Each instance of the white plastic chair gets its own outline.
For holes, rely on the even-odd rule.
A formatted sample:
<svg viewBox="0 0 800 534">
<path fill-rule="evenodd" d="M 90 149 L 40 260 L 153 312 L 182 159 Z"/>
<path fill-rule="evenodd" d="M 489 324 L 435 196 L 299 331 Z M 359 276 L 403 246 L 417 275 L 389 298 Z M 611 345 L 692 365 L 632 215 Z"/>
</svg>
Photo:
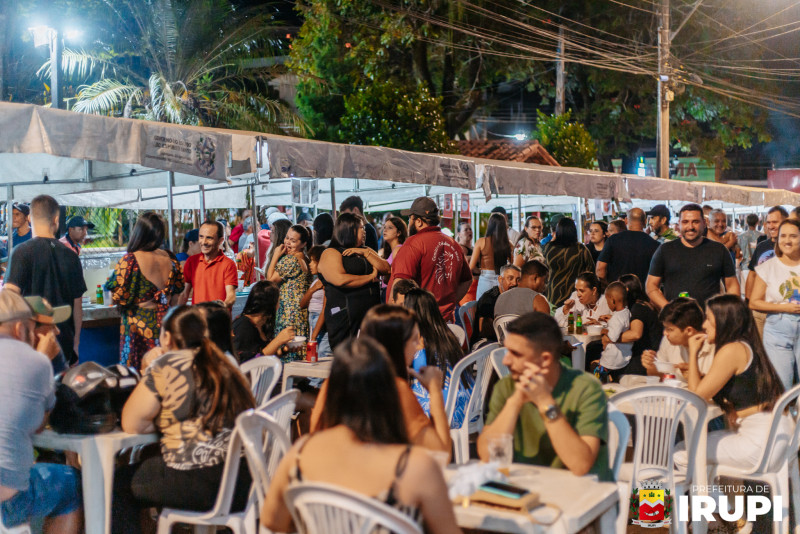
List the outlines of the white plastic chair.
<svg viewBox="0 0 800 534">
<path fill-rule="evenodd" d="M 196 526 L 195 531 L 202 530 L 196 527 L 208 527 L 206 531 L 214 532 L 216 527 L 221 526 L 229 528 L 236 534 L 257 534 L 257 518 L 258 512 L 255 501 L 251 496 L 244 510 L 240 512 L 231 512 L 231 508 L 235 490 L 242 453 L 242 441 L 239 433 L 235 428 L 231 434 L 228 450 L 226 456 L 224 469 L 217 498 L 211 510 L 204 512 L 187 511 L 164 508 L 161 513 L 158 520 L 158 534 L 170 534 L 174 524 L 188 524 Z M 190 487 L 185 491 L 191 491 Z"/>
<path fill-rule="evenodd" d="M 795 515 L 796 531 L 798 522 L 797 515 L 800 511 L 800 472 L 798 472 L 798 448 L 800 448 L 800 429 L 797 400 L 800 395 L 800 385 L 797 385 L 782 395 L 773 408 L 770 430 L 766 437 L 759 461 L 754 465 L 737 465 L 709 464 L 709 480 L 711 484 L 718 476 L 726 476 L 735 478 L 762 482 L 770 486 L 772 494 L 782 496 L 783 520 L 773 522 L 773 533 L 788 533 L 790 528 L 789 510 L 790 498 Z M 792 422 L 792 434 L 789 435 L 784 454 L 777 454 L 779 424 L 782 415 L 788 415 Z M 790 493 L 790 477 L 792 488 Z"/>
<path fill-rule="evenodd" d="M 619 472 L 624 460 L 626 451 L 631 433 L 631 427 L 625 415 L 616 408 L 613 404 L 609 404 L 608 408 L 609 428 L 609 439 L 608 444 L 610 460 L 609 462 L 615 481 L 618 480 Z"/>
<path fill-rule="evenodd" d="M 258 510 L 262 509 L 266 494 L 270 483 L 277 469 L 278 464 L 291 445 L 289 436 L 283 428 L 269 415 L 253 410 L 248 410 L 238 416 L 236 422 L 236 428 L 242 440 L 248 465 L 253 481 L 253 488 L 257 498 Z"/>
<path fill-rule="evenodd" d="M 490 354 L 490 361 L 495 372 L 501 379 L 511 373 L 509 368 L 504 364 L 502 362 L 507 350 L 505 347 L 500 347 L 493 350 Z"/>
<path fill-rule="evenodd" d="M 257 408 L 258 412 L 267 414 L 274 419 L 287 435 L 291 436 L 291 421 L 294 414 L 296 403 L 301 391 L 294 389 L 289 390 L 271 399 Z"/>
<path fill-rule="evenodd" d="M 256 406 L 259 406 L 269 399 L 272 392 L 280 379 L 282 368 L 282 363 L 276 356 L 261 356 L 249 360 L 240 366 L 240 370 L 248 379 L 251 385 L 251 389 L 256 401 Z"/>
<path fill-rule="evenodd" d="M 451 428 L 451 438 L 453 442 L 455 463 L 460 464 L 466 463 L 469 459 L 469 435 L 481 431 L 483 427 L 483 406 L 488 387 L 489 377 L 487 371 L 487 361 L 490 353 L 497 348 L 497 343 L 491 343 L 466 356 L 456 364 L 451 374 L 450 385 L 445 405 L 445 409 Z M 471 373 L 475 368 L 474 385 L 471 391 L 464 418 L 460 427 L 453 429 L 453 421 L 458 392 L 462 387 L 461 378 L 464 373 Z"/>
<path fill-rule="evenodd" d="M 304 482 L 291 485 L 286 491 L 285 499 L 294 520 L 295 526 L 299 534 L 368 534 L 380 527 L 386 531 L 398 534 L 422 534 L 422 529 L 408 516 L 377 500 L 330 484 Z"/>
<path fill-rule="evenodd" d="M 461 347 L 464 347 L 467 340 L 466 334 L 464 329 L 458 325 L 452 323 L 448 323 L 447 326 L 456 337 Z"/>
<path fill-rule="evenodd" d="M 6 528 L 3 523 L 2 518 L 2 509 L 0 509 L 0 534 L 31 534 L 32 532 L 29 523 L 24 523 L 10 528 Z"/>
<path fill-rule="evenodd" d="M 610 401 L 616 408 L 626 404 L 632 408 L 635 418 L 636 434 L 634 440 L 634 451 L 633 464 L 623 464 L 618 475 L 618 486 L 620 495 L 628 499 L 631 492 L 631 483 L 653 478 L 662 482 L 666 488 L 674 488 L 673 499 L 674 510 L 673 517 L 679 517 L 679 497 L 690 490 L 701 427 L 706 425 L 707 404 L 703 399 L 688 390 L 658 386 L 644 386 L 621 392 L 611 397 Z M 688 461 L 686 473 L 675 473 L 674 466 L 675 441 L 678 429 L 682 424 Z M 670 527 L 672 532 L 686 532 L 686 522 L 673 521 Z M 617 527 L 627 524 L 627 507 L 621 506 Z"/>
<path fill-rule="evenodd" d="M 460 306 L 458 312 L 463 327 L 468 338 L 474 334 L 476 326 L 474 321 L 477 308 L 477 301 L 472 301 Z"/>
<path fill-rule="evenodd" d="M 507 324 L 518 318 L 520 316 L 513 314 L 505 314 L 503 315 L 497 316 L 494 320 L 493 324 L 496 336 L 499 343 L 503 342 L 507 333 L 506 328 Z"/>
</svg>

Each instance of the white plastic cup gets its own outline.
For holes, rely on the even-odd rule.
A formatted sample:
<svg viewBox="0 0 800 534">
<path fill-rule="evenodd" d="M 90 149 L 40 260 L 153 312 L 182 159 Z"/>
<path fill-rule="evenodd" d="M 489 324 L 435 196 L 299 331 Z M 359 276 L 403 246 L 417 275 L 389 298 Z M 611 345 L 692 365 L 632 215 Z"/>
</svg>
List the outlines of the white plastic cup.
<svg viewBox="0 0 800 534">
<path fill-rule="evenodd" d="M 501 469 L 507 469 L 510 467 L 513 460 L 513 436 L 510 434 L 500 434 L 490 438 L 488 442 L 489 462 L 496 462 Z"/>
</svg>

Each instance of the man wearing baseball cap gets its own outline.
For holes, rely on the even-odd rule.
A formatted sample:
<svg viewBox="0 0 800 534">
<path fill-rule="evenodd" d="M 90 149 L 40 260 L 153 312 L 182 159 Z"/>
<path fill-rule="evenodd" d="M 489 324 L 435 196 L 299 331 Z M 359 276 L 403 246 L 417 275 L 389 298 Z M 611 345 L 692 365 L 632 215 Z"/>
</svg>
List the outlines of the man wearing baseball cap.
<svg viewBox="0 0 800 534">
<path fill-rule="evenodd" d="M 387 296 L 391 295 L 393 282 L 398 279 L 412 279 L 421 287 L 431 292 L 435 297 L 445 321 L 453 323 L 455 306 L 467 292 L 472 282 L 472 276 L 461 247 L 451 238 L 443 234 L 439 226 L 440 220 L 437 204 L 429 197 L 419 197 L 412 204 L 411 209 L 400 212 L 404 216 L 409 216 L 409 236 L 403 245 L 398 250 L 392 266 L 392 274 L 387 287 Z"/>
<path fill-rule="evenodd" d="M 5 528 L 11 528 L 38 518 L 46 518 L 44 531 L 71 534 L 78 534 L 81 526 L 81 484 L 78 472 L 70 466 L 34 462 L 32 437 L 46 422 L 47 414 L 55 406 L 55 390 L 51 364 L 44 352 L 52 353 L 52 345 L 57 346 L 54 334 L 49 334 L 36 340 L 34 336 L 34 313 L 24 299 L 16 292 L 4 288 L 0 293 L 0 452 L 0 504 L 2 518 Z"/>
<path fill-rule="evenodd" d="M 85 220 L 83 216 L 78 215 L 71 217 L 67 223 L 67 230 L 64 236 L 59 241 L 79 255 L 86 238 L 89 229 L 94 229 L 95 225 Z"/>
<path fill-rule="evenodd" d="M 45 353 L 51 360 L 54 375 L 67 369 L 68 367 L 64 354 L 57 342 L 56 336 L 60 333 L 57 324 L 68 320 L 71 316 L 72 311 L 70 306 L 66 306 L 53 307 L 45 298 L 38 296 L 23 297 L 32 310 L 32 317 L 35 323 L 34 336 L 37 341 L 51 336 L 55 345 L 50 347 L 51 353 Z"/>
<path fill-rule="evenodd" d="M 13 247 L 15 248 L 20 244 L 27 241 L 33 237 L 29 221 L 30 209 L 29 204 L 19 203 L 14 203 L 12 211 L 13 243 Z"/>
<path fill-rule="evenodd" d="M 655 206 L 647 213 L 648 221 L 648 225 L 653 233 L 653 237 L 660 243 L 674 240 L 678 237 L 670 227 L 669 224 L 671 215 L 669 209 L 666 205 L 660 204 Z"/>
</svg>

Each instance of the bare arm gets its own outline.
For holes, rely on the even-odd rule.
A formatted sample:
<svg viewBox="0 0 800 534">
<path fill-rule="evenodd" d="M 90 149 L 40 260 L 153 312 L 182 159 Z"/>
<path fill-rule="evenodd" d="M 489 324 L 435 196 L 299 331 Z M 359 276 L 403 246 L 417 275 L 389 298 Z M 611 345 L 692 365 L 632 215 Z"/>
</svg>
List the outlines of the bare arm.
<svg viewBox="0 0 800 534">
<path fill-rule="evenodd" d="M 740 285 L 736 276 L 732 276 L 724 278 L 724 282 L 726 289 L 726 293 L 738 296 L 740 296 L 741 292 Z"/>
<path fill-rule="evenodd" d="M 631 321 L 629 330 L 622 332 L 620 337 L 619 342 L 624 343 L 631 343 L 637 341 L 642 338 L 643 332 L 643 322 L 637 319 L 632 321 Z"/>
<path fill-rule="evenodd" d="M 282 459 L 269 486 L 260 515 L 260 522 L 262 526 L 273 532 L 293 532 L 292 518 L 285 501 L 284 493 L 290 482 L 289 472 L 297 460 L 297 446 L 294 446 Z"/>
<path fill-rule="evenodd" d="M 602 261 L 598 261 L 596 267 L 596 273 L 597 277 L 601 279 L 605 279 L 607 275 L 607 268 L 608 264 L 607 263 Z"/>
<path fill-rule="evenodd" d="M 541 295 L 537 295 L 534 300 L 533 305 L 533 310 L 544 313 L 550 315 L 550 307 L 545 297 Z"/>
<path fill-rule="evenodd" d="M 188 282 L 186 282 L 183 292 L 179 296 L 178 294 L 177 305 L 184 305 L 187 303 L 192 292 L 192 285 Z"/>
<path fill-rule="evenodd" d="M 525 400 L 520 390 L 516 388 L 514 392 L 506 401 L 504 406 L 498 415 L 491 424 L 484 426 L 483 430 L 479 436 L 477 442 L 477 450 L 480 459 L 485 462 L 489 460 L 488 444 L 492 437 L 505 434 L 509 434 L 513 435 L 520 412 L 525 402 Z"/>
<path fill-rule="evenodd" d="M 135 388 L 126 402 L 123 408 L 121 420 L 122 429 L 126 432 L 134 434 L 142 434 L 155 432 L 156 428 L 154 422 L 155 418 L 161 409 L 161 405 L 157 397 L 145 386 L 144 382 L 140 382 Z"/>
<path fill-rule="evenodd" d="M 689 366 L 687 374 L 688 389 L 702 398 L 709 400 L 721 390 L 739 368 L 744 367 L 749 356 L 741 343 L 730 343 L 719 349 L 714 356 L 711 366 L 707 375 L 701 376 L 698 363 L 698 354 L 706 338 L 706 334 L 702 333 L 692 336 L 689 340 Z"/>
<path fill-rule="evenodd" d="M 354 255 L 360 255 L 366 259 L 380 274 L 387 274 L 391 272 L 391 265 L 384 259 L 379 256 L 376 252 L 369 248 L 365 247 L 363 248 L 353 248 L 345 250 L 342 254 L 343 256 Z"/>
<path fill-rule="evenodd" d="M 417 503 L 417 507 L 421 510 L 426 532 L 433 534 L 461 534 L 461 529 L 457 526 L 452 502 L 448 499 L 448 489 L 439 467 L 431 456 L 419 450 L 412 450 L 410 457 L 407 471 L 406 480 L 401 489 L 401 499 L 405 496 L 406 492 L 413 493 L 408 500 Z"/>
<path fill-rule="evenodd" d="M 450 425 L 446 414 L 442 389 L 443 375 L 440 369 L 431 365 L 422 370 L 421 374 L 409 369 L 409 373 L 421 383 L 429 391 L 430 405 L 430 417 L 434 428 L 428 427 L 421 432 L 415 440 L 415 444 L 419 444 L 431 449 L 450 453 L 452 445 L 450 434 Z M 418 440 L 425 441 L 420 444 Z"/>
<path fill-rule="evenodd" d="M 660 288 L 662 278 L 652 275 L 648 275 L 646 283 L 646 292 L 652 303 L 659 309 L 663 308 L 668 302 Z"/>
<path fill-rule="evenodd" d="M 765 300 L 766 287 L 766 283 L 758 274 L 753 272 L 754 281 L 749 302 L 750 309 L 767 313 L 800 313 L 800 305 L 792 303 L 770 303 Z"/>
<path fill-rule="evenodd" d="M 750 299 L 752 294 L 755 282 L 756 275 L 755 270 L 750 270 L 752 271 L 748 271 L 748 275 L 745 284 L 745 298 Z"/>
<path fill-rule="evenodd" d="M 311 299 L 316 291 L 322 290 L 322 282 L 318 279 L 314 281 L 314 282 L 303 296 L 300 301 L 300 307 L 304 309 L 304 308 L 308 308 Z"/>
<path fill-rule="evenodd" d="M 515 254 L 513 264 L 518 267 L 520 268 L 524 265 L 525 261 L 524 255 L 520 254 Z"/>
<path fill-rule="evenodd" d="M 230 309 L 234 306 L 236 299 L 236 287 L 231 285 L 226 285 L 225 288 L 226 292 L 226 296 L 224 302 L 225 306 Z"/>
<path fill-rule="evenodd" d="M 82 325 L 82 297 L 77 297 L 79 298 L 74 299 L 73 314 L 73 319 L 75 331 L 74 340 L 74 350 L 75 354 L 79 354 L 80 337 Z"/>
<path fill-rule="evenodd" d="M 469 265 L 470 271 L 474 271 L 478 267 L 480 260 L 483 246 L 484 242 L 484 238 L 479 238 L 474 246 L 472 256 L 471 256 Z"/>
<path fill-rule="evenodd" d="M 471 279 L 463 281 L 459 284 L 455 292 L 455 299 L 458 303 L 467 293 L 472 283 Z"/>
<path fill-rule="evenodd" d="M 331 249 L 327 249 L 321 256 L 319 264 L 319 271 L 327 282 L 338 287 L 360 287 L 372 282 L 375 278 L 377 273 L 373 271 L 373 273 L 365 275 L 352 275 L 345 272 L 342 262 L 342 256 L 338 251 Z"/>
<path fill-rule="evenodd" d="M 281 276 L 275 270 L 277 262 L 278 262 L 285 252 L 285 246 L 281 244 L 274 251 L 267 271 L 266 278 L 268 281 L 276 283 L 281 283 L 283 280 Z"/>
</svg>

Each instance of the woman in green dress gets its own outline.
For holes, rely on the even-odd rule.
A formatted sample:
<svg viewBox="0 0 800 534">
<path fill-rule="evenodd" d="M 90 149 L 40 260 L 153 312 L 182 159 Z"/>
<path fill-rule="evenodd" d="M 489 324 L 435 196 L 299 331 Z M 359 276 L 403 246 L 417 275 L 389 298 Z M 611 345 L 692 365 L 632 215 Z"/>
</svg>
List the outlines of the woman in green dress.
<svg viewBox="0 0 800 534">
<path fill-rule="evenodd" d="M 312 276 L 309 271 L 306 250 L 311 241 L 311 237 L 307 229 L 300 225 L 294 225 L 289 229 L 282 244 L 276 244 L 267 273 L 267 280 L 280 284 L 280 300 L 275 323 L 275 334 L 288 327 L 294 327 L 296 335 L 308 338 L 309 332 L 308 311 L 300 306 L 300 301 L 310 286 Z M 281 359 L 285 362 L 301 359 L 304 354 L 303 350 L 285 353 Z"/>
</svg>

